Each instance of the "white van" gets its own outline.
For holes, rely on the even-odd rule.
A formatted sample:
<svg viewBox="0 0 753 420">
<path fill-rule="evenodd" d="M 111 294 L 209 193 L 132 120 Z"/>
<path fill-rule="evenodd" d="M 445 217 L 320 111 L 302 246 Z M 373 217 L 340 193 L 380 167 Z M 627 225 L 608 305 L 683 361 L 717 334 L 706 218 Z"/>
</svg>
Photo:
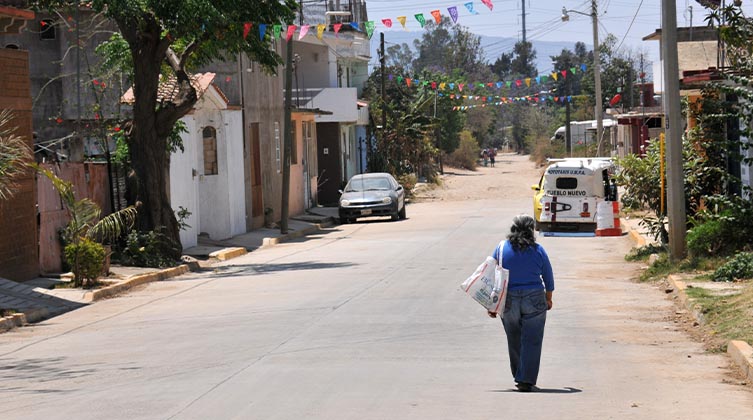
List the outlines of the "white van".
<svg viewBox="0 0 753 420">
<path fill-rule="evenodd" d="M 534 216 L 536 223 L 536 229 L 542 231 L 570 231 L 591 232 L 596 229 L 596 210 L 599 203 L 605 200 L 610 201 L 617 201 L 616 186 L 612 178 L 615 168 L 613 161 L 609 158 L 565 158 L 563 159 L 550 159 L 549 164 L 538 185 L 531 186 L 535 192 L 534 199 Z"/>
</svg>

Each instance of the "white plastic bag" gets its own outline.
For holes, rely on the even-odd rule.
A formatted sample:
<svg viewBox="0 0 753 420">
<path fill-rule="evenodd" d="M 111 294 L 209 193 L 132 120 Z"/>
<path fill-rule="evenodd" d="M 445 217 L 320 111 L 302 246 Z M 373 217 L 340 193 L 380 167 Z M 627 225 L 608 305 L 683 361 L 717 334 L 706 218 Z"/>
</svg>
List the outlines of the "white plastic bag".
<svg viewBox="0 0 753 420">
<path fill-rule="evenodd" d="M 502 316 L 500 310 L 506 298 L 507 286 L 509 278 L 509 271 L 498 264 L 496 260 L 489 255 L 484 262 L 461 284 L 461 289 L 484 307 L 487 311 L 494 312 Z"/>
</svg>

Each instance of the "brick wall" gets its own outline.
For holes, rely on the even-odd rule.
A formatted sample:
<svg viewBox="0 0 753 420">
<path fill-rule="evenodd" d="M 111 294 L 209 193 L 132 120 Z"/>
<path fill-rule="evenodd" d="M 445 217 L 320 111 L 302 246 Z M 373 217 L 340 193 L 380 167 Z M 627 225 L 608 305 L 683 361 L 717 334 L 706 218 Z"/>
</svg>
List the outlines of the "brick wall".
<svg viewBox="0 0 753 420">
<path fill-rule="evenodd" d="M 37 277 L 39 270 L 36 212 L 36 192 L 33 172 L 30 171 L 26 177 L 20 181 L 20 190 L 10 200 L 0 201 L 0 277 L 21 281 Z M 28 53 L 20 50 L 0 49 L 0 109 L 10 109 L 14 111 L 15 119 L 12 124 L 18 127 L 17 135 L 23 136 L 31 147 L 33 141 L 32 136 L 32 119 Z"/>
</svg>

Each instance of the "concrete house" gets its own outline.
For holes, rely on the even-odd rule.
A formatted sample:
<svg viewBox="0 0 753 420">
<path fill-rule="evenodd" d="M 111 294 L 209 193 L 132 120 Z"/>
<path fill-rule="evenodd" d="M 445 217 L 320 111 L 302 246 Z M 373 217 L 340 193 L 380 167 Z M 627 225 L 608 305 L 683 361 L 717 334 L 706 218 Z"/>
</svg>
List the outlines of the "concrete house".
<svg viewBox="0 0 753 420">
<path fill-rule="evenodd" d="M 332 115 L 316 115 L 319 198 L 319 205 L 335 205 L 339 197 L 339 190 L 350 177 L 365 170 L 364 164 L 366 129 L 368 122 L 368 104 L 359 100 L 368 77 L 368 63 L 370 59 L 370 40 L 362 27 L 355 28 L 351 23 L 361 24 L 368 20 L 366 2 L 362 0 L 303 5 L 302 22 L 315 28 L 319 24 L 326 24 L 328 29 L 320 39 L 313 34 L 305 37 L 299 42 L 294 43 L 294 53 L 297 61 L 295 79 L 294 99 L 306 108 L 328 110 Z M 336 22 L 344 25 L 337 35 L 332 28 Z"/>
<path fill-rule="evenodd" d="M 0 229 L 3 233 L 0 237 L 0 277 L 21 281 L 33 278 L 39 273 L 37 241 L 36 208 L 36 190 L 33 172 L 29 171 L 26 177 L 19 180 L 19 191 L 9 200 L 0 200 Z M 11 109 L 14 113 L 14 118 L 10 125 L 17 127 L 16 134 L 23 137 L 31 148 L 32 141 L 32 104 L 30 88 L 29 61 L 29 52 L 18 48 L 0 48 L 0 109 Z M 27 2 L 16 0 L 0 0 L 0 34 L 18 34 L 28 22 L 35 18 L 34 12 L 25 9 Z"/>
<path fill-rule="evenodd" d="M 169 176 L 171 205 L 175 211 L 186 209 L 190 214 L 184 221 L 189 226 L 180 232 L 183 248 L 189 248 L 197 245 L 199 235 L 205 235 L 214 240 L 222 240 L 246 232 L 246 212 L 244 196 L 244 158 L 242 138 L 242 113 L 239 107 L 230 106 L 227 99 L 219 88 L 212 83 L 215 77 L 215 73 L 200 73 L 192 76 L 192 83 L 197 92 L 199 98 L 193 109 L 181 119 L 188 132 L 181 134 L 184 150 L 175 152 L 171 155 Z M 174 79 L 161 84 L 159 92 L 161 99 L 169 100 L 176 91 Z M 133 103 L 133 93 L 130 89 L 124 96 L 125 103 Z"/>
</svg>

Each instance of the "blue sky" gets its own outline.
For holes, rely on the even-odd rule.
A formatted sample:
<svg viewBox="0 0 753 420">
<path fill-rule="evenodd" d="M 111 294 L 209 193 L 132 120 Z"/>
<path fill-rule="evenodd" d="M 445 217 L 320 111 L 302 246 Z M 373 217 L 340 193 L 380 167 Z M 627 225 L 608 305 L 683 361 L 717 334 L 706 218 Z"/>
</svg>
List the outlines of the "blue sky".
<svg viewBox="0 0 753 420">
<path fill-rule="evenodd" d="M 459 11 L 458 23 L 467 27 L 471 32 L 482 35 L 508 37 L 520 39 L 522 33 L 521 0 L 493 0 L 493 12 L 479 0 L 473 0 L 476 15 L 471 15 L 464 5 L 468 0 L 367 0 L 369 19 L 376 21 L 377 31 L 384 31 L 388 41 L 390 31 L 404 31 L 396 20 L 396 16 L 407 16 L 407 29 L 411 31 L 422 31 L 414 15 L 422 12 L 427 20 L 433 19 L 430 11 L 439 9 L 444 16 L 449 16 L 448 7 L 457 6 Z M 609 32 L 615 35 L 623 47 L 646 52 L 651 61 L 659 62 L 659 47 L 657 41 L 642 41 L 643 37 L 661 27 L 661 0 L 597 0 L 599 15 L 599 37 L 602 41 Z M 562 7 L 590 14 L 591 0 L 526 0 L 526 24 L 528 40 L 582 42 L 591 45 L 593 35 L 591 17 L 571 13 L 569 22 L 560 21 Z M 691 7 L 693 26 L 702 26 L 707 12 L 696 0 L 676 0 L 678 17 L 677 22 L 678 27 L 691 26 Z M 487 56 L 497 56 L 512 49 L 514 41 L 487 48 Z M 393 19 L 394 27 L 388 30 L 380 21 L 385 18 Z M 744 9 L 753 9 L 753 5 L 744 5 Z M 743 3 L 753 3 L 749 0 Z"/>
</svg>

